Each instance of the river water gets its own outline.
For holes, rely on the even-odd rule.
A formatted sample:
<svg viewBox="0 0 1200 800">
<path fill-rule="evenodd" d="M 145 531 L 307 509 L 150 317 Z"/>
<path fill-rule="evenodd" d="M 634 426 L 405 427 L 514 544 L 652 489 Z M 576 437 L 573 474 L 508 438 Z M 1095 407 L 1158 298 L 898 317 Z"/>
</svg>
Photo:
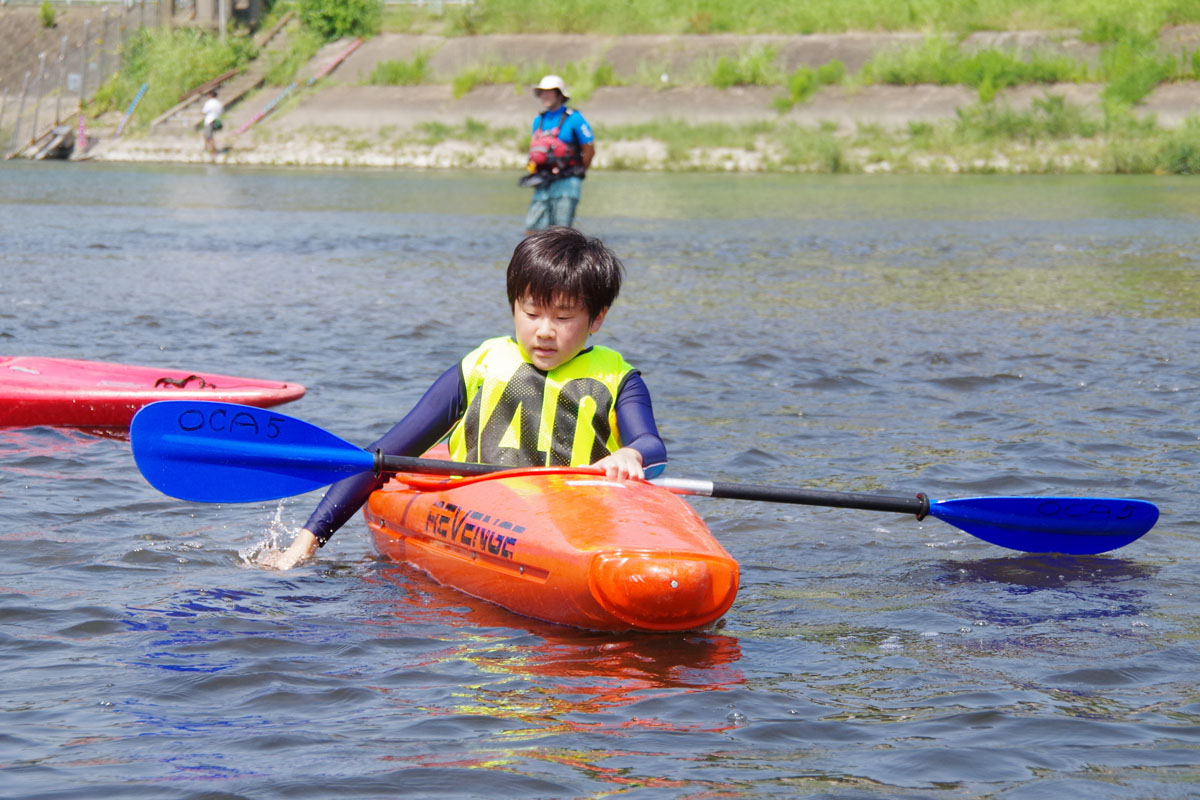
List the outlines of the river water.
<svg viewBox="0 0 1200 800">
<path fill-rule="evenodd" d="M 50 428 L 0 430 L 0 797 L 204 798 L 515 797 L 1182 798 L 1200 794 L 1200 507 L 1195 490 L 1200 464 L 1200 195 L 1193 180 L 1156 177 L 836 177 L 596 174 L 588 180 L 578 223 L 626 259 L 627 287 L 599 336 L 644 371 L 677 476 L 937 497 L 1058 494 L 1136 497 L 1160 504 L 1161 522 L 1141 540 L 1102 556 L 1027 555 L 987 544 L 944 523 L 871 512 L 701 499 L 693 503 L 742 568 L 741 592 L 726 618 L 709 630 L 670 636 L 596 634 L 529 621 L 437 585 L 418 572 L 377 559 L 357 517 L 310 564 L 282 574 L 253 567 L 254 552 L 289 540 L 320 494 L 266 504 L 207 506 L 166 499 L 140 479 L 124 437 Z M 282 410 L 364 444 L 387 429 L 441 371 L 484 338 L 511 330 L 502 281 L 527 199 L 512 175 L 13 163 L 0 168 L 0 353 L 112 360 L 303 382 L 310 393 Z"/>
</svg>

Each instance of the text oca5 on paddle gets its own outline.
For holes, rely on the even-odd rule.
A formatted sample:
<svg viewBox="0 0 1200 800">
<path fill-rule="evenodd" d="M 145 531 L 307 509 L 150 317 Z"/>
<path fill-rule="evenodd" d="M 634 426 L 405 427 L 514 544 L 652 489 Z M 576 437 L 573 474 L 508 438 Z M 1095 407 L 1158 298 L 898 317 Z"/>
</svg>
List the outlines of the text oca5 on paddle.
<svg viewBox="0 0 1200 800">
<path fill-rule="evenodd" d="M 230 415 L 227 409 L 221 408 L 216 409 L 207 414 L 199 409 L 191 408 L 179 413 L 178 424 L 180 429 L 189 433 L 204 429 L 219 432 L 227 431 L 242 436 L 251 434 L 269 439 L 277 438 L 282 432 L 280 425 L 287 419 L 273 415 L 268 415 L 265 420 L 261 421 L 248 411 L 239 411 Z"/>
</svg>

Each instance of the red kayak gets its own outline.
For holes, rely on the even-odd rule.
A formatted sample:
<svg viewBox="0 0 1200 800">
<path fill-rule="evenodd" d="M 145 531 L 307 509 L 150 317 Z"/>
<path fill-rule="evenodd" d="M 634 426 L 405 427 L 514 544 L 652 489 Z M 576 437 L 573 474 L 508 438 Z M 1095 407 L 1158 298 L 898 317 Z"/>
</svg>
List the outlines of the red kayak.
<svg viewBox="0 0 1200 800">
<path fill-rule="evenodd" d="M 147 404 L 161 400 L 206 400 L 232 402 L 261 407 L 268 407 L 296 400 L 304 395 L 305 387 L 299 384 L 161 368 L 58 358 L 0 356 L 0 426 L 127 427 L 136 411 Z"/>
</svg>

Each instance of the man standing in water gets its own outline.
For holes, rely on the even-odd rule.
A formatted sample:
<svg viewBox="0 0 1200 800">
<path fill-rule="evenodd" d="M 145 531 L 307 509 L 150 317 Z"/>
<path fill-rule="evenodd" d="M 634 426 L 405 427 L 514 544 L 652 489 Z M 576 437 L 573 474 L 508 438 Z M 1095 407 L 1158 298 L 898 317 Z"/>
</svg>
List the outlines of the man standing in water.
<svg viewBox="0 0 1200 800">
<path fill-rule="evenodd" d="M 533 119 L 530 142 L 529 175 L 522 179 L 521 185 L 535 187 L 525 222 L 526 234 L 553 226 L 572 227 L 577 205 L 581 195 L 582 180 L 594 156 L 593 132 L 582 114 L 565 106 L 569 99 L 563 79 L 556 75 L 545 75 L 534 90 L 544 110 Z"/>
<path fill-rule="evenodd" d="M 204 145 L 211 158 L 216 158 L 217 150 L 214 139 L 215 131 L 221 128 L 220 117 L 224 110 L 223 105 L 218 99 L 217 91 L 209 91 L 207 98 L 202 107 L 202 112 L 204 116 L 203 127 L 203 133 Z"/>
</svg>

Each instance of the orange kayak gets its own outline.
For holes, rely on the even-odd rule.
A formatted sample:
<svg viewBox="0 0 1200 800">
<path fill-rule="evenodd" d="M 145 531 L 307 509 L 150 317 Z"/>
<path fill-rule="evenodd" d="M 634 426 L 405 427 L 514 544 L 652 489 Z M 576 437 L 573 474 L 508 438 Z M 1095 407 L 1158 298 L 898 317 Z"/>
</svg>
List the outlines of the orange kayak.
<svg viewBox="0 0 1200 800">
<path fill-rule="evenodd" d="M 440 479 L 401 473 L 371 495 L 364 510 L 377 552 L 395 561 L 412 563 L 441 583 L 526 616 L 560 624 L 599 630 L 677 631 L 702 627 L 720 618 L 735 600 L 739 577 L 738 564 L 713 537 L 704 522 L 684 500 L 665 489 L 640 481 L 612 481 L 592 469 L 526 468 L 472 478 Z"/>
</svg>

